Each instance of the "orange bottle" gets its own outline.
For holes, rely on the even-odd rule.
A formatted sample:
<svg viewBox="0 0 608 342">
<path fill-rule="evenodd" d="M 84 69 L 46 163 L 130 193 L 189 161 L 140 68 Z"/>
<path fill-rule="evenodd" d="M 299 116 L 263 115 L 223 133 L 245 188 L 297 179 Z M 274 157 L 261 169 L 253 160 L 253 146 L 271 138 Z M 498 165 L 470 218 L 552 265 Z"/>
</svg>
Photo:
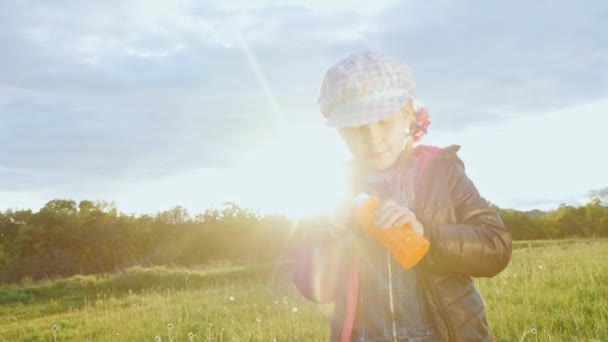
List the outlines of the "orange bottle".
<svg viewBox="0 0 608 342">
<path fill-rule="evenodd" d="M 391 252 L 393 256 L 404 268 L 409 269 L 415 266 L 426 254 L 430 247 L 430 242 L 413 230 L 407 224 L 400 227 L 390 227 L 386 229 L 379 227 L 374 223 L 377 210 L 381 202 L 380 198 L 376 196 L 370 196 L 366 194 L 360 194 L 356 199 L 356 207 L 355 218 L 361 228 L 384 245 Z"/>
</svg>

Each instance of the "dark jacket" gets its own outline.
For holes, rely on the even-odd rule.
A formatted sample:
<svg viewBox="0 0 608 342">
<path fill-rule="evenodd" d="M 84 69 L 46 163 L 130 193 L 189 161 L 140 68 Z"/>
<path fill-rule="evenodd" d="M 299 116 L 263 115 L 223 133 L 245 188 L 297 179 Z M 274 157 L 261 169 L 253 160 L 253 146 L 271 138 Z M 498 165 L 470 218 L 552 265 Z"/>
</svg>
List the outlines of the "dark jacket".
<svg viewBox="0 0 608 342">
<path fill-rule="evenodd" d="M 418 146 L 414 151 L 417 163 L 417 175 L 414 179 L 415 198 L 413 211 L 425 229 L 425 236 L 431 243 L 431 248 L 420 264 L 415 267 L 418 285 L 434 328 L 442 341 L 490 341 L 491 337 L 486 320 L 485 305 L 473 282 L 472 277 L 493 277 L 507 266 L 511 255 L 511 236 L 496 211 L 480 195 L 474 185 L 465 173 L 464 164 L 456 154 L 460 147 L 454 145 L 443 149 L 429 146 Z M 365 291 L 365 282 L 358 278 L 360 266 L 356 254 L 362 253 L 360 239 L 356 236 L 321 240 L 302 252 L 294 280 L 296 285 L 303 295 L 316 302 L 335 302 L 331 340 L 339 341 L 345 330 L 352 327 L 353 317 L 349 313 L 354 305 L 357 310 L 374 310 L 366 316 L 386 320 L 391 318 L 384 305 L 357 307 L 349 296 L 358 296 L 359 291 Z M 359 190 L 355 182 L 353 189 L 355 193 Z"/>
</svg>

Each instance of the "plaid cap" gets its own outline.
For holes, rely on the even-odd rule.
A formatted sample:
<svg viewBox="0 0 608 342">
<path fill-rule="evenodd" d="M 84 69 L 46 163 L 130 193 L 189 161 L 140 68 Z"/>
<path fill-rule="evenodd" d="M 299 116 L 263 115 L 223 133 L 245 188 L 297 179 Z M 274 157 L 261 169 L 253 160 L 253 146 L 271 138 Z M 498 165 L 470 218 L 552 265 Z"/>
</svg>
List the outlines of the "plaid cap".
<svg viewBox="0 0 608 342">
<path fill-rule="evenodd" d="M 351 55 L 332 66 L 327 72 L 323 81 L 318 102 L 320 110 L 327 120 L 326 125 L 334 127 L 343 127 L 364 125 L 379 121 L 399 110 L 406 104 L 408 100 L 413 99 L 415 87 L 409 67 L 398 60 L 379 52 L 365 52 Z"/>
</svg>

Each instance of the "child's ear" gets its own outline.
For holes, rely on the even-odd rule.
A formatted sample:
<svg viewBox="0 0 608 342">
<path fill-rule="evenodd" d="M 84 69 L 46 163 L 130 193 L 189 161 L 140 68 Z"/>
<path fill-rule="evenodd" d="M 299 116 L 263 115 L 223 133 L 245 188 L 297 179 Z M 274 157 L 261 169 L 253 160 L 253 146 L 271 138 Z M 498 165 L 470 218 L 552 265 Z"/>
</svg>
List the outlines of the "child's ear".
<svg viewBox="0 0 608 342">
<path fill-rule="evenodd" d="M 406 114 L 409 116 L 413 117 L 415 112 L 415 110 L 413 100 L 409 99 L 411 100 L 408 100 L 406 106 L 405 105 Z"/>
<path fill-rule="evenodd" d="M 401 114 L 406 123 L 410 123 L 414 121 L 414 116 L 415 111 L 414 110 L 413 101 L 409 100 L 402 108 L 401 110 Z"/>
</svg>

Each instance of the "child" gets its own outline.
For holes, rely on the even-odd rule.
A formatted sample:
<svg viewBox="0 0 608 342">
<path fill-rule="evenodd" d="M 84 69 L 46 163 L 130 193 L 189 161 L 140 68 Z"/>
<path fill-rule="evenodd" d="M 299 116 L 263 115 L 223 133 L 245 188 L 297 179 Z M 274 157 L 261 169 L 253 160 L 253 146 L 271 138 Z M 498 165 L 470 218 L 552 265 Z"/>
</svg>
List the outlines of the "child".
<svg viewBox="0 0 608 342">
<path fill-rule="evenodd" d="M 328 126 L 335 127 L 353 155 L 350 165 L 353 195 L 364 192 L 380 196 L 383 201 L 377 213 L 376 224 L 384 228 L 407 224 L 431 242 L 430 250 L 413 269 L 402 268 L 383 245 L 362 231 L 353 221 L 354 205 L 349 200 L 327 223 L 327 235 L 301 252 L 293 282 L 301 293 L 311 300 L 321 303 L 335 302 L 331 325 L 331 341 L 488 341 L 492 340 L 487 324 L 484 301 L 474 285 L 472 277 L 493 277 L 507 266 L 511 255 L 511 237 L 497 213 L 480 195 L 471 180 L 466 176 L 463 163 L 456 154 L 458 145 L 442 148 L 414 145 L 425 133 L 430 122 L 426 110 L 415 107 L 413 81 L 408 68 L 397 60 L 381 53 L 366 52 L 349 56 L 329 69 L 322 84 L 319 104 Z"/>
</svg>

